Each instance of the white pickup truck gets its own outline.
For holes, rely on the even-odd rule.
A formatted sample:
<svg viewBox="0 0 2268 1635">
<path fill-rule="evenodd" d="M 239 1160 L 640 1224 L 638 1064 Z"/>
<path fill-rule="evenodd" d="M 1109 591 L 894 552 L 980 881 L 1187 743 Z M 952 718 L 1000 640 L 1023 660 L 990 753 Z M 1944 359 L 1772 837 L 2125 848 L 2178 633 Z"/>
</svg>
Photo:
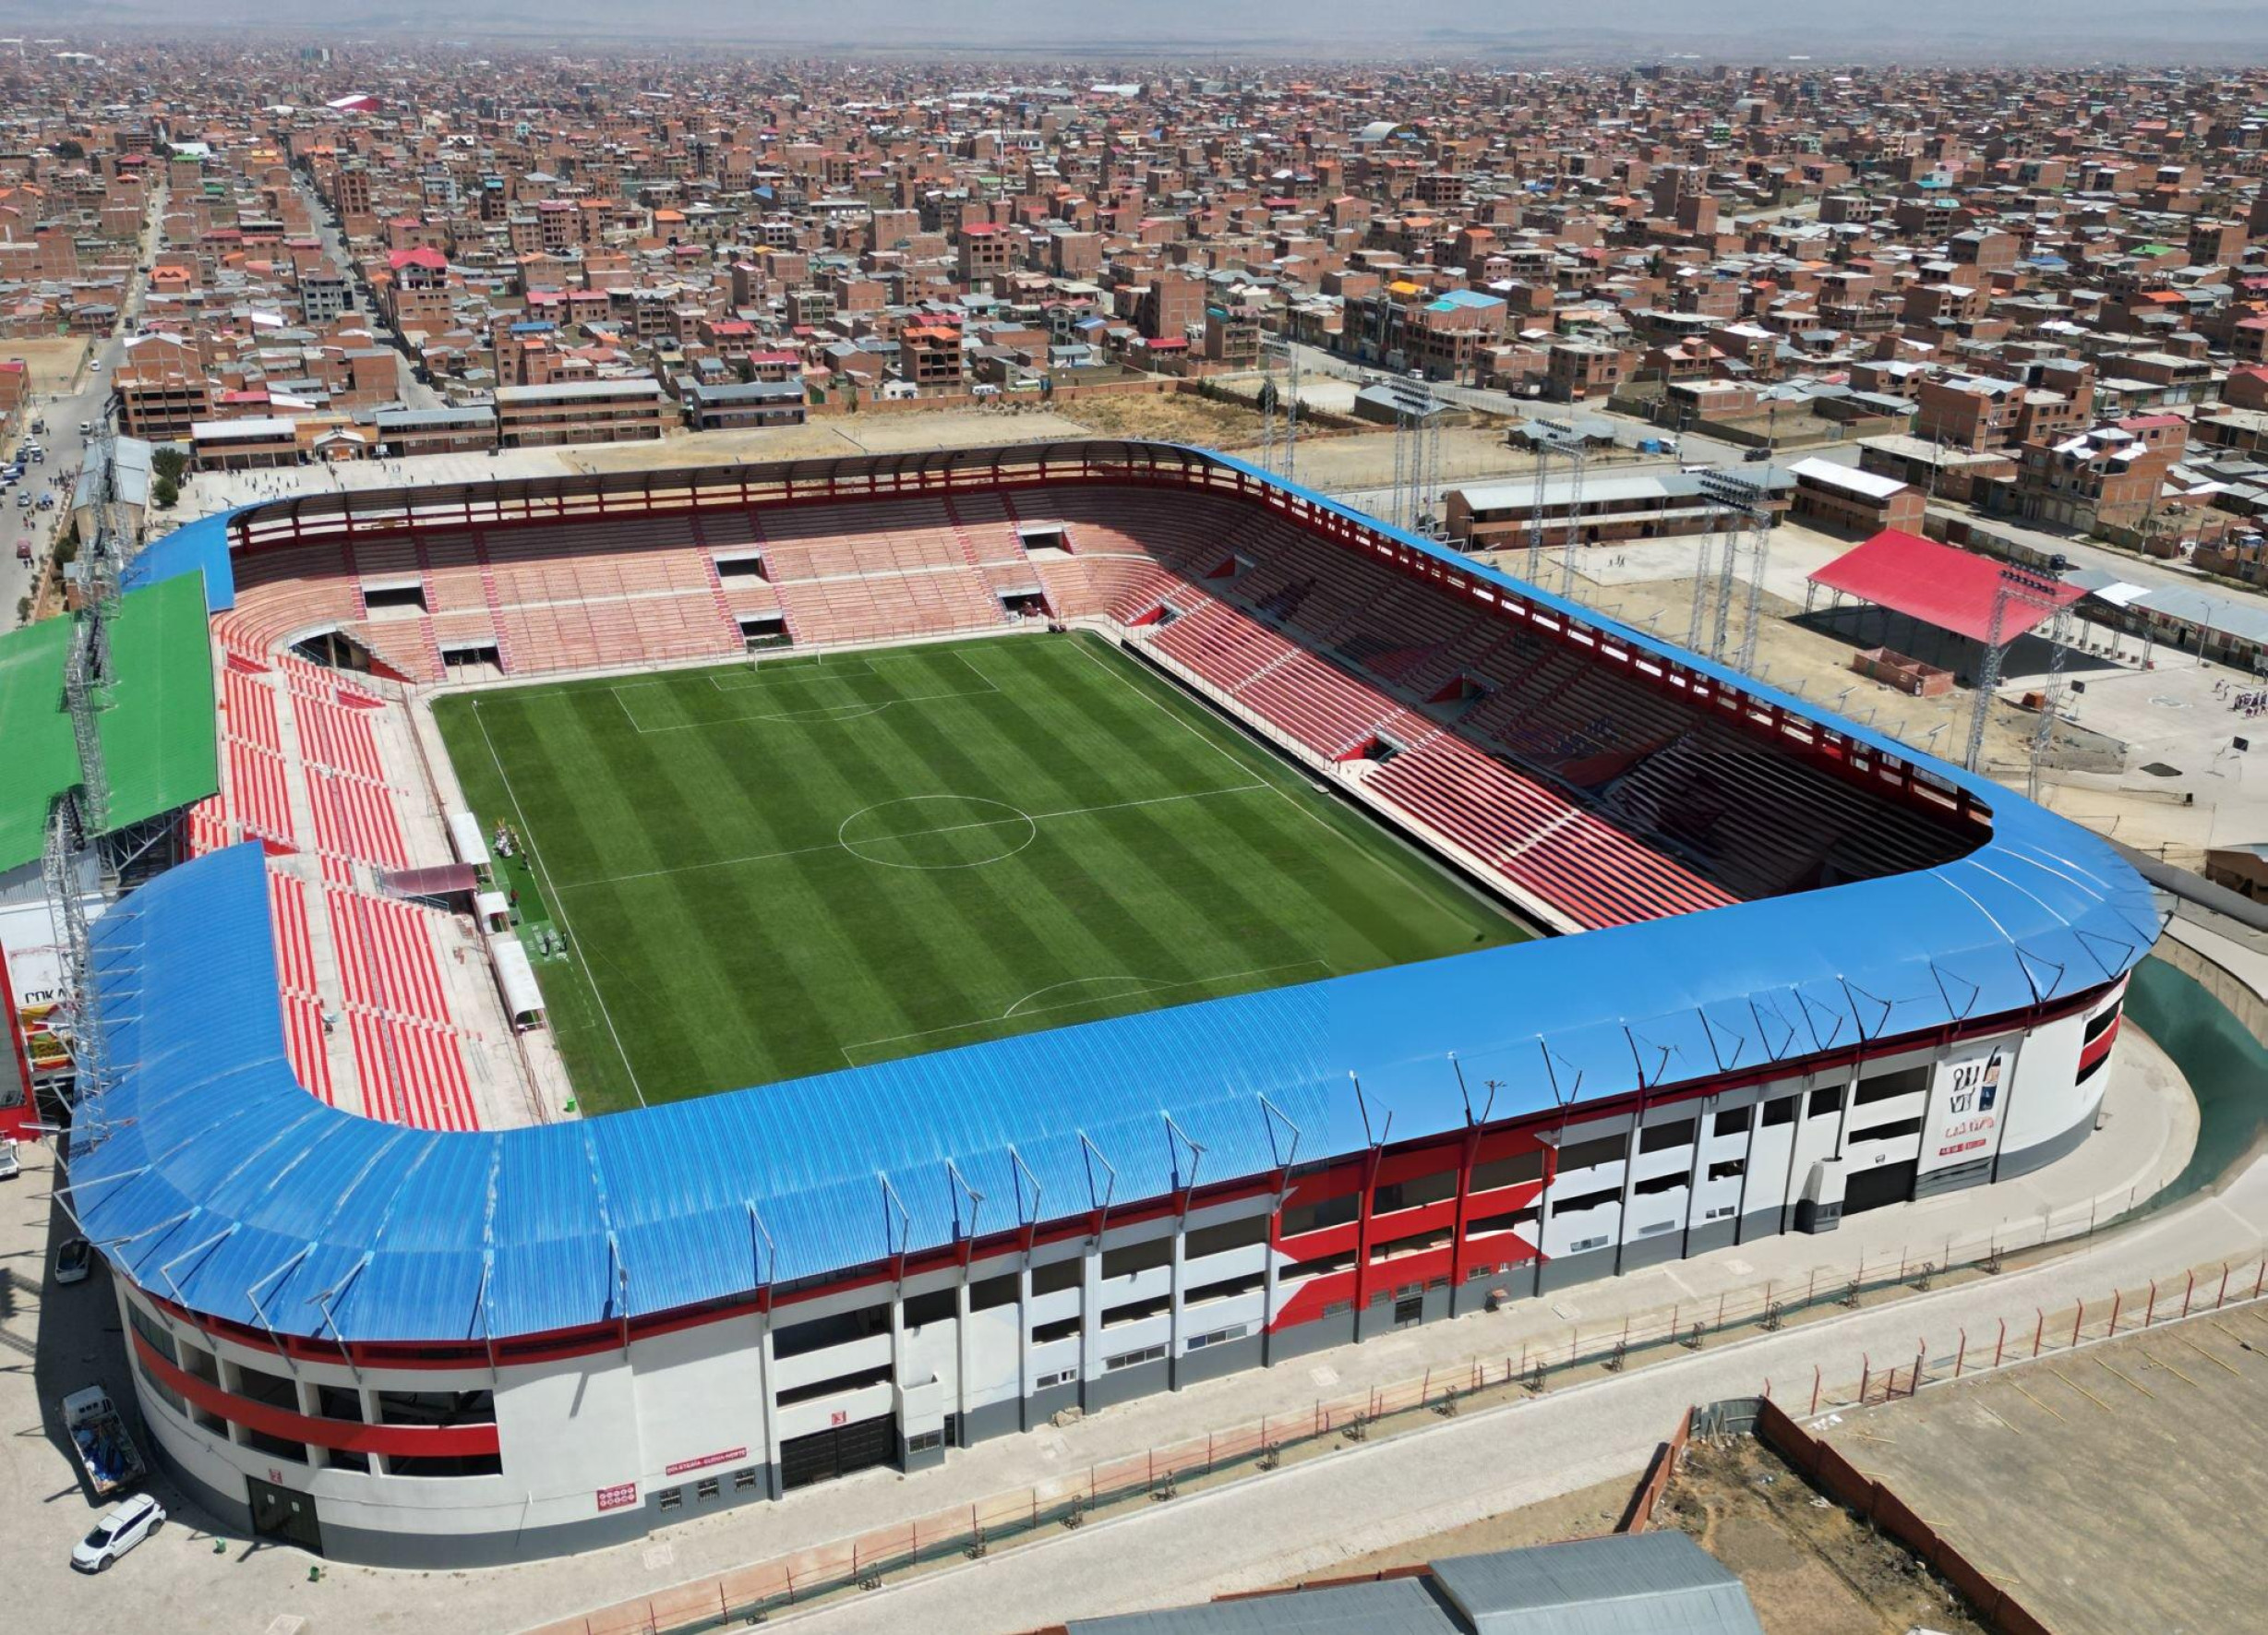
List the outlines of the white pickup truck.
<svg viewBox="0 0 2268 1635">
<path fill-rule="evenodd" d="M 105 1498 L 132 1487 L 147 1477 L 147 1468 L 122 1419 L 104 1389 L 98 1385 L 86 1388 L 64 1398 L 61 1405 L 66 1426 L 94 1497 Z"/>
</svg>

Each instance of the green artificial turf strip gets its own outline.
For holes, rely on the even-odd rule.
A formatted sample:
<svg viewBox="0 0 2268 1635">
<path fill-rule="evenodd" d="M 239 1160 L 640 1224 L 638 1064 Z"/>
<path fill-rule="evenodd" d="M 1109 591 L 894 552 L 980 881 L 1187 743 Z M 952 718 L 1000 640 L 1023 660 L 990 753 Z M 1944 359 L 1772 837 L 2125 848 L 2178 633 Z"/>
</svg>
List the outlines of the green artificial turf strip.
<svg viewBox="0 0 2268 1635">
<path fill-rule="evenodd" d="M 536 961 L 553 1028 L 585 1112 L 695 1095 L 1111 1016 L 1467 951 L 1527 934 L 1496 908 L 1186 695 L 1093 636 L 1034 636 L 488 691 L 441 699 L 436 711 L 461 783 L 486 827 L 515 826 L 533 867 L 512 872 L 527 925 L 564 928 L 570 953 Z"/>
</svg>

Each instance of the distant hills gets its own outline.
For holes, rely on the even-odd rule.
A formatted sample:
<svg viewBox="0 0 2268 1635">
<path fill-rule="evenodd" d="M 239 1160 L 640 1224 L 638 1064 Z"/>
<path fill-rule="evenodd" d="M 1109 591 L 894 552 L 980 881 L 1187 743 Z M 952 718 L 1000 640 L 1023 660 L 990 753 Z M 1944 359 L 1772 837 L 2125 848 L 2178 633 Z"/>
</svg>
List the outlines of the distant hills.
<svg viewBox="0 0 2268 1635">
<path fill-rule="evenodd" d="M 1641 63 L 1674 58 L 1770 64 L 1806 55 L 1819 61 L 1961 64 L 2133 62 L 2253 62 L 2268 58 L 2268 0 L 2188 0 L 2173 7 L 2123 0 L 1903 0 L 1888 7 L 1852 0 L 1584 0 L 1578 5 L 1471 1 L 1449 13 L 1378 5 L 1374 0 L 1145 0 L 1138 6 L 1082 0 L 831 0 L 819 7 L 692 0 L 658 7 L 625 7 L 617 0 L 383 0 L 366 11 L 340 10 L 331 23 L 260 0 L 84 0 L 59 12 L 50 0 L 0 0 L 0 30 L 87 45 L 107 30 L 366 39 L 439 39 L 558 45 L 617 42 L 742 45 L 825 55 L 1039 57 L 1060 60 L 1272 60 L 1453 58 L 1509 63 Z"/>
</svg>

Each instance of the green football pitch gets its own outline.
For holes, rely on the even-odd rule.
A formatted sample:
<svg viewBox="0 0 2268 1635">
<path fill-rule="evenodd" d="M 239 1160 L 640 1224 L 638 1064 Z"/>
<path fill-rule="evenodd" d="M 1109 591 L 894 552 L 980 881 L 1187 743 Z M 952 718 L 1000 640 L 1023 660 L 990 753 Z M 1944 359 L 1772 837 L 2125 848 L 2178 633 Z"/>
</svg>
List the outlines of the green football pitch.
<svg viewBox="0 0 2268 1635">
<path fill-rule="evenodd" d="M 586 1112 L 686 1097 L 1176 1004 L 1270 988 L 1519 940 L 1528 933 L 1498 908 L 1163 679 L 1093 636 L 1046 635 L 827 656 L 785 655 L 748 665 L 447 695 L 435 707 L 457 774 L 486 832 L 514 830 L 520 853 L 502 863 L 574 1088 Z"/>
</svg>

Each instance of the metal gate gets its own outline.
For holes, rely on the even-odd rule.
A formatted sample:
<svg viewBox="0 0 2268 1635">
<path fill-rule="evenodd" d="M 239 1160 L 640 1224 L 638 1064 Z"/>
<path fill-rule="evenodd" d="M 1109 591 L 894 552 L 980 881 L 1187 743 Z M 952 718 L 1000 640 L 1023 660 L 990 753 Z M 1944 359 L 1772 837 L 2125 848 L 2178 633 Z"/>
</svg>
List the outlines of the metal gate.
<svg viewBox="0 0 2268 1635">
<path fill-rule="evenodd" d="M 246 1477 L 249 1493 L 252 1529 L 259 1535 L 297 1545 L 319 1556 L 323 1551 L 319 1521 L 312 1496 L 294 1492 L 256 1478 Z"/>
<path fill-rule="evenodd" d="M 900 1455 L 894 1413 L 783 1440 L 781 1447 L 782 1488 L 788 1490 L 848 1474 L 874 1466 L 896 1463 Z"/>
<path fill-rule="evenodd" d="M 1911 1200 L 1915 1190 L 1917 1163 L 1914 1159 L 1878 1165 L 1854 1172 L 1846 1178 L 1842 1214 L 1847 1217 L 1877 1208 Z"/>
</svg>

